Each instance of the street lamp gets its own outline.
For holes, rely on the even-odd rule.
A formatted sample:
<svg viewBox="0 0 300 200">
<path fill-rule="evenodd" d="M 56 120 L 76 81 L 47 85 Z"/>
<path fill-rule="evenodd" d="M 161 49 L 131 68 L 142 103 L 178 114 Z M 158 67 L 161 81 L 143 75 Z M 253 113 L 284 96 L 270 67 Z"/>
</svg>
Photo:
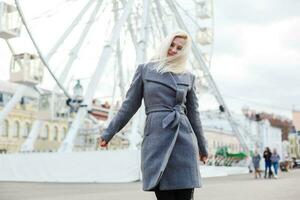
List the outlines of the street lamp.
<svg viewBox="0 0 300 200">
<path fill-rule="evenodd" d="M 80 106 L 82 106 L 81 104 L 83 101 L 83 88 L 81 84 L 80 85 L 80 80 L 77 80 L 77 82 L 73 88 L 73 96 L 71 100 L 71 98 L 67 99 L 66 104 L 70 107 L 70 111 L 71 113 L 73 112 L 77 112 Z"/>
<path fill-rule="evenodd" d="M 83 88 L 81 84 L 80 85 L 80 80 L 77 80 L 77 82 L 75 86 L 73 87 L 73 91 L 74 99 L 81 99 L 82 101 L 83 97 Z"/>
</svg>

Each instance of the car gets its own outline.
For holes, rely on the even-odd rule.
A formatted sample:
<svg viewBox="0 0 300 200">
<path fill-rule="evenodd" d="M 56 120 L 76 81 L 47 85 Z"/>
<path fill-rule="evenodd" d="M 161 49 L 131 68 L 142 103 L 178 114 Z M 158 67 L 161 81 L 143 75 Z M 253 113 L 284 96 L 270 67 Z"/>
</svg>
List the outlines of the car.
<svg viewBox="0 0 300 200">
<path fill-rule="evenodd" d="M 293 168 L 300 168 L 300 159 L 293 159 Z"/>
</svg>

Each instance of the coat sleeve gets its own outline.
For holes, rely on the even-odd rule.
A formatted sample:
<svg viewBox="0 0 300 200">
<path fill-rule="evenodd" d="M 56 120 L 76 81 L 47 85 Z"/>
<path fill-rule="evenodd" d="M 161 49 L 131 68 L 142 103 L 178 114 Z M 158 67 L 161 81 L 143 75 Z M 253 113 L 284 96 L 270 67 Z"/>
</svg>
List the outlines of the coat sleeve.
<svg viewBox="0 0 300 200">
<path fill-rule="evenodd" d="M 142 100 L 143 96 L 143 85 L 142 72 L 143 64 L 139 65 L 135 73 L 132 81 L 128 90 L 126 94 L 126 97 L 121 106 L 121 107 L 114 118 L 111 121 L 108 126 L 100 137 L 106 141 L 107 142 L 109 142 L 115 134 L 119 132 L 128 122 L 136 112 L 139 108 L 141 105 Z"/>
<path fill-rule="evenodd" d="M 200 118 L 199 110 L 198 99 L 196 95 L 195 78 L 194 74 L 193 76 L 192 74 L 192 86 L 190 90 L 188 91 L 187 95 L 186 104 L 187 112 L 187 116 L 189 120 L 193 130 L 196 136 L 199 150 L 200 155 L 205 156 L 207 156 L 208 155 L 205 138 L 204 135 Z"/>
</svg>

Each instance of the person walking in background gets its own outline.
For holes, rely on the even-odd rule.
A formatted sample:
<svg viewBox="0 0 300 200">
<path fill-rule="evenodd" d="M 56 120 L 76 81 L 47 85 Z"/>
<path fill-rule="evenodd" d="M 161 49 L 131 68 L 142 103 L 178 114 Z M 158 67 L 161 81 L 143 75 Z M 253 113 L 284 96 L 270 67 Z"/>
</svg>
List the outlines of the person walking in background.
<svg viewBox="0 0 300 200">
<path fill-rule="evenodd" d="M 191 37 L 183 31 L 171 33 L 161 44 L 161 47 L 157 50 L 157 54 L 150 62 L 139 65 L 121 108 L 100 137 L 98 142 L 101 147 L 105 147 L 115 134 L 121 130 L 128 122 L 141 105 L 143 98 L 147 117 L 144 132 L 144 138 L 141 145 L 141 167 L 143 186 L 143 190 L 148 191 L 154 191 L 158 200 L 189 200 L 193 199 L 194 189 L 201 187 L 201 179 L 199 171 L 199 160 L 206 163 L 208 154 L 203 131 L 200 119 L 197 95 L 196 94 L 196 77 L 186 69 L 191 41 Z"/>
<path fill-rule="evenodd" d="M 260 165 L 261 157 L 257 150 L 255 150 L 255 152 L 253 156 L 252 157 L 252 161 L 254 168 L 254 176 L 257 180 L 258 177 L 261 178 L 261 174 Z"/>
<path fill-rule="evenodd" d="M 272 170 L 271 168 L 272 164 L 271 160 L 272 152 L 271 152 L 269 147 L 266 147 L 264 152 L 263 155 L 265 162 L 265 169 L 264 178 L 267 178 L 267 174 L 269 179 L 270 177 L 271 179 L 272 174 Z"/>
<path fill-rule="evenodd" d="M 278 178 L 278 173 L 279 163 L 280 157 L 277 153 L 277 152 L 276 148 L 274 148 L 272 153 L 271 158 L 272 165 L 274 169 L 274 178 Z"/>
</svg>

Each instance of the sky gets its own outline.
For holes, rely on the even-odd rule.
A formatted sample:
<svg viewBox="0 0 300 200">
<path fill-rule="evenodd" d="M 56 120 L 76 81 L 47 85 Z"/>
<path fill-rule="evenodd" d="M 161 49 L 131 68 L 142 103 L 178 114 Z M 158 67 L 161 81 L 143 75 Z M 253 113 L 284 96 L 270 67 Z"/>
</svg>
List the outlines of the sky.
<svg viewBox="0 0 300 200">
<path fill-rule="evenodd" d="M 232 107 L 242 106 L 242 104 L 258 111 L 274 112 L 275 114 L 284 115 L 289 117 L 293 107 L 300 109 L 300 78 L 300 12 L 300 1 L 294 0 L 244 0 L 240 1 L 230 0 L 215 0 L 215 24 L 214 51 L 211 72 L 218 86 L 226 101 Z"/>
<path fill-rule="evenodd" d="M 241 108 L 246 106 L 259 112 L 270 112 L 291 118 L 291 108 L 300 109 L 300 92 L 299 88 L 300 84 L 300 13 L 300 1 L 296 0 L 225 0 L 214 0 L 214 32 L 213 55 L 211 67 L 211 73 L 225 101 L 233 111 L 239 112 Z M 58 36 L 64 29 L 68 15 L 73 16 L 65 13 L 65 17 L 59 17 L 55 22 L 55 29 L 47 30 L 45 29 L 50 25 L 46 23 L 42 23 L 37 19 L 31 21 L 33 33 L 40 33 L 35 35 L 45 53 Z M 3 40 L 0 40 L 0 63 L 1 67 L 0 80 L 7 80 L 8 76 L 10 54 Z M 24 13 L 28 15 L 30 10 L 32 20 L 34 15 L 38 15 L 39 10 L 36 9 L 36 6 L 42 8 L 42 4 L 36 0 L 24 0 Z M 88 67 L 95 65 L 97 60 L 78 58 L 77 62 Z M 108 80 L 107 75 L 99 84 L 100 91 Z M 103 45 L 103 43 L 91 40 L 87 43 L 99 46 Z M 30 46 L 25 41 L 13 42 L 16 45 Z M 63 61 L 65 56 L 61 56 L 53 65 L 57 65 Z M 99 50 L 94 54 L 88 56 L 95 58 L 101 54 Z M 81 71 L 80 78 L 91 76 Z M 34 8 L 30 8 L 30 1 L 37 4 Z M 92 30 L 92 34 L 95 38 L 98 33 Z M 49 74 L 46 74 L 47 80 L 53 83 L 49 78 Z M 60 10 L 66 9 L 65 5 L 60 7 Z M 52 5 L 55 5 L 56 1 L 51 1 Z M 79 9 L 75 6 L 73 10 Z M 61 52 L 68 50 L 62 49 Z M 46 30 L 42 32 L 42 28 Z M 75 42 L 71 40 L 69 43 Z M 59 70 L 58 66 L 55 70 Z"/>
</svg>

